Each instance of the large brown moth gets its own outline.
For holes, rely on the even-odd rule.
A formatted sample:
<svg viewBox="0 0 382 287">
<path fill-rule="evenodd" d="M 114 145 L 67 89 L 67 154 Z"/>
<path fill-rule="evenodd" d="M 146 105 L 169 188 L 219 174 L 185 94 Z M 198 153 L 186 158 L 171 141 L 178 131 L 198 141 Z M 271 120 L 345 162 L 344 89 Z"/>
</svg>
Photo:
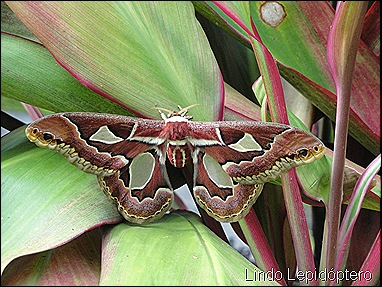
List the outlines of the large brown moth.
<svg viewBox="0 0 382 287">
<path fill-rule="evenodd" d="M 30 124 L 26 129 L 26 134 L 29 140 L 42 147 L 57 151 L 66 157 L 68 161 L 85 172 L 95 174 L 104 191 L 117 205 L 120 212 L 127 221 L 138 223 L 145 223 L 161 218 L 172 205 L 173 192 L 166 166 L 168 160 L 175 168 L 183 168 L 190 162 L 193 166 L 193 193 L 198 204 L 211 216 L 220 222 L 234 222 L 244 217 L 261 193 L 264 183 L 275 179 L 281 174 L 296 166 L 310 163 L 322 157 L 325 152 L 325 147 L 321 141 L 313 135 L 297 128 L 282 124 L 247 121 L 193 122 L 191 117 L 186 115 L 188 111 L 187 108 L 166 115 L 160 110 L 163 120 L 150 120 L 117 115 L 93 113 L 61 113 L 49 115 Z"/>
</svg>

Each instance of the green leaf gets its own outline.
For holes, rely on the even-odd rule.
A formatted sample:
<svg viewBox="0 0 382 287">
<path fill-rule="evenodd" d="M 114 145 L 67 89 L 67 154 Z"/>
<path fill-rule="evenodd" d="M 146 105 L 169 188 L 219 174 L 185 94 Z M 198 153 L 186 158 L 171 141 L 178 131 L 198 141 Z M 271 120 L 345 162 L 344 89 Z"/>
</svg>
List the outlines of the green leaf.
<svg viewBox="0 0 382 287">
<path fill-rule="evenodd" d="M 133 115 L 125 109 L 85 87 L 56 62 L 50 53 L 41 44 L 9 34 L 1 34 L 1 90 L 2 96 L 11 98 L 55 112 L 75 111 L 94 112 L 115 113 L 123 115 Z"/>
<path fill-rule="evenodd" d="M 265 45 L 270 51 L 277 62 L 281 75 L 325 114 L 335 122 L 335 113 L 336 99 L 334 83 L 331 77 L 326 52 L 326 46 L 330 29 L 334 16 L 334 11 L 327 2 L 296 1 L 272 2 L 250 1 L 251 17 Z M 379 145 L 380 137 L 380 72 L 379 59 L 367 47 L 361 40 L 358 51 L 355 72 L 355 76 L 353 81 L 349 129 L 350 134 L 374 154 L 378 154 L 380 149 Z M 225 8 L 224 14 L 216 5 L 207 3 L 205 8 L 197 4 L 198 10 L 213 10 L 205 13 L 214 23 L 218 23 L 225 30 L 230 29 L 250 47 L 248 34 L 243 32 L 243 28 L 232 24 L 232 20 L 238 18 L 240 23 L 244 23 L 246 28 L 250 29 L 245 11 L 236 11 L 243 8 L 239 5 L 219 4 Z M 273 17 L 284 15 L 279 23 L 273 26 L 263 18 L 266 11 Z M 216 19 L 218 14 L 221 19 Z M 263 8 L 267 5 L 268 9 Z"/>
<path fill-rule="evenodd" d="M 193 1 L 193 5 L 197 11 L 231 36 L 243 44 L 248 46 L 248 48 L 251 48 L 248 37 L 248 27 L 250 27 L 249 14 L 249 2 L 241 1 L 241 3 L 238 3 L 239 1 L 222 2 L 216 3 L 212 1 Z M 230 16 L 226 15 L 219 7 L 224 7 L 228 10 L 230 10 Z"/>
<path fill-rule="evenodd" d="M 333 91 L 333 84 L 326 60 L 326 48 L 323 44 L 321 35 L 314 35 L 314 29 L 329 29 L 328 17 L 333 14 L 327 3 L 302 4 L 297 1 L 293 1 L 278 3 L 280 2 L 262 3 L 264 2 L 251 3 L 251 16 L 265 44 L 270 50 L 277 61 L 300 72 L 313 81 L 328 89 Z M 306 6 L 311 6 L 316 6 L 314 12 L 319 12 L 321 16 L 314 19 L 308 13 Z M 280 16 L 279 23 L 272 24 L 269 19 L 275 21 L 276 16 Z M 323 9 L 324 6 L 330 9 Z"/>
<path fill-rule="evenodd" d="M 334 11 L 327 2 L 293 1 L 286 1 L 281 4 L 275 1 L 273 5 L 280 5 L 286 15 L 282 22 L 275 27 L 270 26 L 263 18 L 262 12 L 263 2 L 252 2 L 251 9 L 251 14 L 257 28 L 265 44 L 270 50 L 277 61 L 288 67 L 293 69 L 302 74 L 307 78 L 330 92 L 335 92 L 335 88 L 328 65 L 326 49 L 330 27 L 334 18 Z M 362 41 L 359 46 L 352 91 L 352 120 L 364 122 L 370 129 L 369 134 L 375 141 L 380 135 L 380 104 L 380 85 L 379 62 Z M 313 103 L 320 108 L 324 103 L 325 97 L 320 100 Z M 362 136 L 359 135 L 355 137 L 362 140 Z M 310 94 L 304 94 L 308 99 Z M 352 130 L 353 136 L 356 131 Z M 326 110 L 321 110 L 326 113 Z"/>
<path fill-rule="evenodd" d="M 37 147 L 25 138 L 24 127 L 10 133 L 2 138 L 1 177 L 1 261 L 3 269 L 12 260 L 17 257 L 42 251 L 56 247 L 101 224 L 121 222 L 122 218 L 114 205 L 103 193 L 96 180 L 94 175 L 86 174 L 75 167 L 67 163 L 66 159 L 59 154 Z"/>
<path fill-rule="evenodd" d="M 248 120 L 261 121 L 260 107 L 253 102 L 246 98 L 241 94 L 229 85 L 225 83 L 226 98 L 225 105 L 225 115 L 224 119 L 228 121 L 229 120 L 234 120 L 239 121 Z"/>
<path fill-rule="evenodd" d="M 351 237 L 352 236 L 355 224 L 361 210 L 362 204 L 369 186 L 377 173 L 380 169 L 381 165 L 381 155 L 379 154 L 370 164 L 365 170 L 364 174 L 358 180 L 352 196 L 349 201 L 348 208 L 346 209 L 340 229 L 338 241 L 338 248 L 336 260 L 336 266 L 342 270 L 346 261 L 348 255 Z"/>
<path fill-rule="evenodd" d="M 108 2 L 96 1 L 94 2 L 6 2 L 23 22 L 39 39 L 54 56 L 56 60 L 81 82 L 103 96 L 110 98 L 129 109 L 143 115 L 158 118 L 158 113 L 153 107 L 157 106 L 177 110 L 176 105 L 187 106 L 194 104 L 201 104 L 193 109 L 194 116 L 199 120 L 222 119 L 223 89 L 223 82 L 216 62 L 203 31 L 195 18 L 193 6 L 190 2 L 138 2 L 134 1 L 120 2 Z"/>
<path fill-rule="evenodd" d="M 1 31 L 13 34 L 16 34 L 20 36 L 25 37 L 32 39 L 36 41 L 37 39 L 23 24 L 12 11 L 5 2 L 6 1 L 1 1 Z"/>
<path fill-rule="evenodd" d="M 184 212 L 179 214 L 173 213 L 165 216 L 159 221 L 145 225 L 134 225 L 126 223 L 122 223 L 110 229 L 104 238 L 103 247 L 102 269 L 100 285 L 161 285 L 165 286 L 182 285 L 198 286 L 203 285 L 253 285 L 259 282 L 253 282 L 255 272 L 262 272 L 257 267 L 249 262 L 235 250 L 215 235 L 191 213 Z M 262 284 L 277 284 L 271 281 L 261 281 Z"/>
<path fill-rule="evenodd" d="M 331 75 L 327 59 L 326 47 L 330 28 L 334 17 L 334 12 L 327 2 L 285 1 L 280 5 L 286 15 L 282 22 L 274 28 L 263 20 L 261 12 L 262 2 L 254 2 L 251 6 L 251 15 L 266 46 L 270 49 L 276 60 L 285 66 L 293 69 L 304 76 L 296 87 L 297 88 L 307 84 L 307 79 L 327 90 L 325 95 L 319 99 L 310 98 L 311 92 L 302 93 L 327 115 L 335 121 L 335 113 L 327 109 L 327 101 L 335 102 L 335 88 Z M 362 41 L 359 46 L 357 60 L 352 88 L 350 133 L 367 148 L 374 153 L 378 153 L 379 148 L 380 128 L 380 85 L 379 62 Z M 287 77 L 287 80 L 295 81 L 301 78 L 298 74 L 294 73 L 294 77 Z M 286 76 L 281 68 L 281 75 Z"/>
<path fill-rule="evenodd" d="M 94 286 L 98 285 L 99 281 L 101 264 L 101 236 L 99 228 L 85 233 L 77 238 L 63 245 L 53 249 L 17 258 L 10 263 L 5 269 L 1 279 L 2 286 Z"/>
</svg>

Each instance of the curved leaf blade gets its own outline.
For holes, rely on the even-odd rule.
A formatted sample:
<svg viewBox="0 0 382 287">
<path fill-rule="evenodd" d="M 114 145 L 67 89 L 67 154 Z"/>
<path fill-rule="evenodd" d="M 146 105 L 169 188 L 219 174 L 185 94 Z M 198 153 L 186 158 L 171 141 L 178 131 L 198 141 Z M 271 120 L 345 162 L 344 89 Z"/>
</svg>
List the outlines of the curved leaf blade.
<svg viewBox="0 0 382 287">
<path fill-rule="evenodd" d="M 20 257 L 12 261 L 5 269 L 1 279 L 2 286 L 94 286 L 98 285 L 100 273 L 100 259 L 101 235 L 98 228 L 82 235 L 68 243 L 54 249 Z"/>
<path fill-rule="evenodd" d="M 142 226 L 127 224 L 119 224 L 108 231 L 103 241 L 102 269 L 100 285 L 162 285 L 166 286 L 181 285 L 190 285 L 194 286 L 207 285 L 254 285 L 258 282 L 253 281 L 254 272 L 262 272 L 231 247 L 214 234 L 193 215 L 189 213 L 182 213 L 178 214 L 174 213 L 165 216 L 159 221 Z M 268 285 L 278 285 L 270 280 L 259 283 Z M 163 270 L 172 270 L 167 273 Z"/>
<path fill-rule="evenodd" d="M 195 18 L 193 6 L 188 2 L 108 2 L 96 1 L 94 2 L 11 2 L 7 3 L 23 22 L 39 39 L 62 65 L 81 82 L 97 92 L 129 109 L 147 117 L 159 117 L 154 105 L 175 110 L 177 104 L 183 107 L 194 104 L 213 103 L 209 105 L 201 105 L 194 108 L 193 113 L 198 120 L 222 119 L 224 89 L 221 76 L 216 62 L 203 31 Z"/>
<path fill-rule="evenodd" d="M 133 115 L 119 105 L 108 100 L 84 86 L 69 74 L 66 70 L 59 66 L 50 53 L 40 44 L 30 40 L 13 35 L 1 33 L 1 91 L 2 95 L 26 103 L 55 112 L 73 111 L 115 113 L 123 115 Z"/>
<path fill-rule="evenodd" d="M 364 199 L 367 191 L 373 179 L 377 173 L 380 169 L 381 165 L 381 155 L 379 154 L 370 164 L 365 170 L 364 174 L 358 180 L 353 193 L 349 201 L 348 207 L 345 212 L 341 225 L 339 233 L 338 243 L 338 247 L 336 261 L 336 265 L 338 271 L 343 268 L 347 258 L 349 250 L 351 236 L 353 232 L 356 221 L 360 212 L 362 206 L 362 202 Z"/>
</svg>

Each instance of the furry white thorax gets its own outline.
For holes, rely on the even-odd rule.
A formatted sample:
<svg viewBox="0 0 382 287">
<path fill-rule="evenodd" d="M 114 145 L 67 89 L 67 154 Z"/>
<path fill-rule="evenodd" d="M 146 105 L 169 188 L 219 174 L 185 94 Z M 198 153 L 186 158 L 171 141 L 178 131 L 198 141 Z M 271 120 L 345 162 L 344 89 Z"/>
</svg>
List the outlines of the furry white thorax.
<svg viewBox="0 0 382 287">
<path fill-rule="evenodd" d="M 165 119 L 165 123 L 170 122 L 187 122 L 190 120 L 183 116 L 172 116 L 170 117 Z"/>
</svg>

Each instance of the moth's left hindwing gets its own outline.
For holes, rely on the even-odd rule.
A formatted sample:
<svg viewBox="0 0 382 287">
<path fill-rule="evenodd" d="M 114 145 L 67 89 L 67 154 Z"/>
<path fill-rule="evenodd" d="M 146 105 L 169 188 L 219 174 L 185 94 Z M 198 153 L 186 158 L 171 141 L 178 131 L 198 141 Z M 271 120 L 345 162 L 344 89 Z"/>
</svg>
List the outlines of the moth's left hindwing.
<svg viewBox="0 0 382 287">
<path fill-rule="evenodd" d="M 116 202 L 118 209 L 125 219 L 131 222 L 140 223 L 146 223 L 162 217 L 171 206 L 173 195 L 172 188 L 167 175 L 166 168 L 161 163 L 160 156 L 158 156 L 158 152 L 153 149 L 140 154 L 124 167 L 111 176 L 103 177 L 98 176 L 98 180 L 104 191 L 112 200 Z"/>
<path fill-rule="evenodd" d="M 260 194 L 264 184 L 243 185 L 233 181 L 233 179 L 226 173 L 218 162 L 209 155 L 203 152 L 198 152 L 198 159 L 195 163 L 194 168 L 195 175 L 193 191 L 197 202 L 210 216 L 221 222 L 230 222 L 237 221 L 245 216 Z"/>
<path fill-rule="evenodd" d="M 66 157 L 68 161 L 84 171 L 98 176 L 98 180 L 104 191 L 109 197 L 117 203 L 119 211 L 128 221 L 140 223 L 151 221 L 160 217 L 170 208 L 173 194 L 164 165 L 166 158 L 166 151 L 160 148 L 162 140 L 160 134 L 163 128 L 163 121 L 157 121 L 145 120 L 121 116 L 90 113 L 64 113 L 51 115 L 34 122 L 27 127 L 26 134 L 29 140 L 42 147 L 57 151 Z"/>
</svg>

